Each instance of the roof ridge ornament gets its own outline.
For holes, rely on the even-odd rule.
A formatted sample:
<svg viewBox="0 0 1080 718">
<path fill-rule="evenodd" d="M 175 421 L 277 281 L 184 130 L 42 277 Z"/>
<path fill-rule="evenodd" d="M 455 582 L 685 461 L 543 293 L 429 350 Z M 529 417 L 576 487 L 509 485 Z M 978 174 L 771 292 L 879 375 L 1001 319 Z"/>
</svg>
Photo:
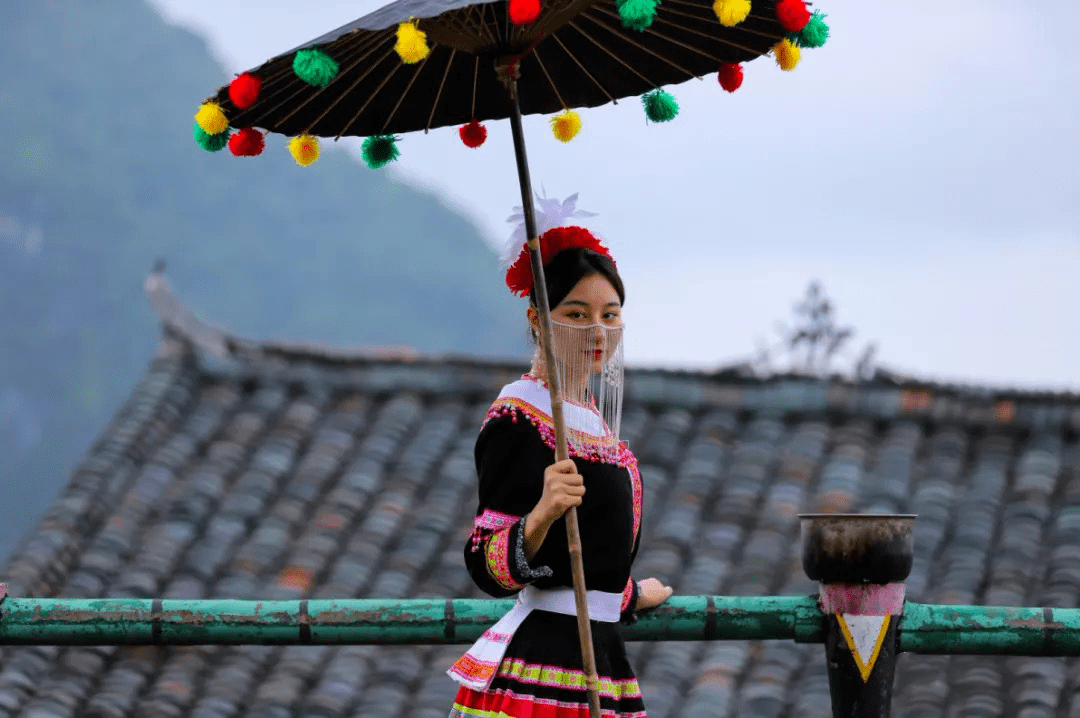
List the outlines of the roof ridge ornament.
<svg viewBox="0 0 1080 718">
<path fill-rule="evenodd" d="M 223 358 L 232 356 L 230 349 L 230 337 L 223 331 L 207 324 L 198 318 L 193 311 L 184 305 L 174 292 L 165 274 L 165 261 L 159 258 L 144 283 L 144 290 L 152 311 L 159 319 L 165 336 L 162 342 L 167 342 L 169 338 L 179 339 L 188 344 Z"/>
</svg>

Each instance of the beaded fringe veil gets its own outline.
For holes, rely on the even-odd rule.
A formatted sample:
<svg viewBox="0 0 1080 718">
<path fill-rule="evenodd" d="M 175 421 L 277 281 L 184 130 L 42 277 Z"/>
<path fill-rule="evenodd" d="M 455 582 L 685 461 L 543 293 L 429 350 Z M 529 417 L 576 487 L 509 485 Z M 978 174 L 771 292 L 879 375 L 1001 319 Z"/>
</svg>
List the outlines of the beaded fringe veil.
<svg viewBox="0 0 1080 718">
<path fill-rule="evenodd" d="M 596 324 L 589 326 L 579 326 L 553 322 L 553 344 L 556 361 L 556 369 L 565 401 L 591 410 L 595 417 L 595 424 L 586 432 L 604 448 L 618 448 L 624 387 L 623 326 L 613 327 Z"/>
</svg>

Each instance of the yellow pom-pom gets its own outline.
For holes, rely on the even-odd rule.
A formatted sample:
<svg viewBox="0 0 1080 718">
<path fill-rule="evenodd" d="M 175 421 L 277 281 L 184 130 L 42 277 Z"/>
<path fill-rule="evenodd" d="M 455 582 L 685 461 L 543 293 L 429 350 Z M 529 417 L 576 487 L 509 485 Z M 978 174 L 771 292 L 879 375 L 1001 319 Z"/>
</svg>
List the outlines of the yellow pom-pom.
<svg viewBox="0 0 1080 718">
<path fill-rule="evenodd" d="M 308 134 L 303 134 L 292 139 L 289 143 L 288 148 L 295 161 L 301 166 L 306 167 L 318 160 L 320 152 L 319 144 L 317 138 Z"/>
<path fill-rule="evenodd" d="M 560 141 L 566 143 L 572 140 L 580 131 L 582 125 L 580 117 L 576 112 L 566 110 L 565 112 L 552 118 L 550 121 L 554 136 Z"/>
<path fill-rule="evenodd" d="M 415 64 L 429 56 L 430 50 L 426 42 L 426 33 L 422 32 L 413 21 L 400 23 L 397 30 L 397 40 L 395 49 L 404 64 Z"/>
<path fill-rule="evenodd" d="M 713 7 L 714 12 L 721 24 L 727 27 L 732 27 L 744 21 L 748 16 L 751 10 L 751 4 L 750 0 L 715 0 Z"/>
<path fill-rule="evenodd" d="M 798 47 L 788 39 L 784 39 L 775 45 L 773 49 L 776 61 L 782 70 L 787 71 L 793 70 L 797 65 L 800 59 L 800 51 Z"/>
<path fill-rule="evenodd" d="M 216 103 L 212 102 L 208 102 L 201 105 L 195 116 L 196 124 L 206 133 L 212 135 L 220 134 L 228 128 L 228 121 L 221 107 Z"/>
</svg>

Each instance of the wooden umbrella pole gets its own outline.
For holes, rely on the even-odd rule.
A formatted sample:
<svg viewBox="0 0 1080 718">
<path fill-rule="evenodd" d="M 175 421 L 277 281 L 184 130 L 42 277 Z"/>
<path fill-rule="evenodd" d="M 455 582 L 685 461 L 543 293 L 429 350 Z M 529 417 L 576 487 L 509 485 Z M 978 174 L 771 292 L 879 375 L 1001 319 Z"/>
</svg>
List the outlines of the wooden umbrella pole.
<svg viewBox="0 0 1080 718">
<path fill-rule="evenodd" d="M 511 75 L 507 79 L 511 105 L 510 118 L 523 203 L 523 211 L 540 327 L 540 343 L 543 348 L 551 401 L 552 417 L 556 438 L 555 458 L 558 462 L 568 458 L 567 435 L 563 413 L 562 394 L 558 375 L 553 369 L 556 365 L 551 337 L 553 332 L 539 241 L 536 230 L 532 189 L 525 148 L 516 77 Z M 568 540 L 579 635 L 591 718 L 601 718 L 598 678 L 589 617 L 580 535 L 576 508 L 572 507 L 564 514 Z M 507 68 L 512 73 L 517 68 Z"/>
</svg>

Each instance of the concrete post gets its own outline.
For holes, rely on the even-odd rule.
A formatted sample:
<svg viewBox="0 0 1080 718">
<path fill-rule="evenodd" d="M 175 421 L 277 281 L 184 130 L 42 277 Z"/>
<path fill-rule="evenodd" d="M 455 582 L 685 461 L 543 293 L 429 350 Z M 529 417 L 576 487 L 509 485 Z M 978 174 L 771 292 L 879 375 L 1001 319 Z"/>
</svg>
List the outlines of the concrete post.
<svg viewBox="0 0 1080 718">
<path fill-rule="evenodd" d="M 825 619 L 825 648 L 834 718 L 888 718 L 898 648 L 897 631 L 905 600 L 903 580 L 910 574 L 913 557 L 912 528 L 914 515 L 803 514 L 801 518 L 803 568 L 810 578 L 819 582 L 819 604 Z"/>
</svg>

